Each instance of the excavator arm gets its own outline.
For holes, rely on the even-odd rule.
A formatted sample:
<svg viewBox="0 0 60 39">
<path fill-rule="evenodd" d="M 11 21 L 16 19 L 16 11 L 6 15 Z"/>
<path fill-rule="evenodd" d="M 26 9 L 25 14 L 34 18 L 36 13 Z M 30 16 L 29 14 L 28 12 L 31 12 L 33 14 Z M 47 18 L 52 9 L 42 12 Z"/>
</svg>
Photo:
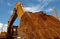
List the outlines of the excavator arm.
<svg viewBox="0 0 60 39">
<path fill-rule="evenodd" d="M 12 16 L 11 16 L 8 22 L 8 28 L 7 32 L 10 37 L 11 35 L 11 29 L 14 22 L 17 17 L 16 10 L 15 8 Z"/>
<path fill-rule="evenodd" d="M 19 18 L 17 19 L 21 19 L 21 18 L 24 13 L 25 12 L 21 3 L 17 2 L 15 7 L 14 10 L 13 15 L 11 16 L 9 21 L 8 22 L 8 27 L 7 32 L 7 36 L 11 36 L 11 29 L 13 24 L 17 17 Z"/>
</svg>

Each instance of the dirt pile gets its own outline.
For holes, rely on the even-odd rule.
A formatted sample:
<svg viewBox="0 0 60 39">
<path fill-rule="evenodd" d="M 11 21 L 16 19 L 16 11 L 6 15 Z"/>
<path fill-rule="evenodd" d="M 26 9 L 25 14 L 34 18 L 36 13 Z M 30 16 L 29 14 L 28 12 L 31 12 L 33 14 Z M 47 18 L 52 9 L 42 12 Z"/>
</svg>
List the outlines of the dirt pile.
<svg viewBox="0 0 60 39">
<path fill-rule="evenodd" d="M 47 15 L 42 12 L 38 12 L 34 13 L 30 12 L 25 12 L 25 13 L 22 17 L 20 21 L 21 21 L 20 28 L 19 26 L 18 33 L 19 35 L 17 36 L 21 37 L 21 39 L 24 39 L 22 38 L 26 39 L 60 39 L 60 21 L 55 18 L 55 17 L 48 15 Z"/>
</svg>

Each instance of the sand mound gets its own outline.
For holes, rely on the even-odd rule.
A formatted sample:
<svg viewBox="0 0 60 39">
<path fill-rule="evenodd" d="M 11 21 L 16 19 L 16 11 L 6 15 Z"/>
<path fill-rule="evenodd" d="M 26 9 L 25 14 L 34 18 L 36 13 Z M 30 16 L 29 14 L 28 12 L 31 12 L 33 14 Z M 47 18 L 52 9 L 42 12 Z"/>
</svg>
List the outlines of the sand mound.
<svg viewBox="0 0 60 39">
<path fill-rule="evenodd" d="M 18 33 L 20 38 L 21 36 L 21 39 L 24 39 L 22 38 L 27 39 L 60 39 L 60 21 L 55 18 L 55 17 L 48 15 L 44 14 L 46 13 L 40 12 L 33 13 L 31 12 L 25 12 L 25 13 L 22 17 L 20 21 L 21 21 L 20 28 L 19 26 Z"/>
</svg>

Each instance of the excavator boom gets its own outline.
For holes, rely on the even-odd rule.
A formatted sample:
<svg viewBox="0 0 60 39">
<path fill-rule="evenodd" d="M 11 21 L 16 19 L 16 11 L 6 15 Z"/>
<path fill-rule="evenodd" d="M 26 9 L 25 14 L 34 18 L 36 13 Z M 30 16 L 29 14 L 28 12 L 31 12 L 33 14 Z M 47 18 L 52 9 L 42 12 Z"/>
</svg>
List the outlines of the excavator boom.
<svg viewBox="0 0 60 39">
<path fill-rule="evenodd" d="M 12 33 L 11 29 L 13 24 L 17 17 L 20 19 L 21 19 L 21 18 L 24 13 L 25 12 L 21 3 L 17 2 L 13 12 L 13 14 L 10 18 L 8 22 L 8 27 L 7 32 L 7 36 L 11 36 L 11 31 Z"/>
</svg>

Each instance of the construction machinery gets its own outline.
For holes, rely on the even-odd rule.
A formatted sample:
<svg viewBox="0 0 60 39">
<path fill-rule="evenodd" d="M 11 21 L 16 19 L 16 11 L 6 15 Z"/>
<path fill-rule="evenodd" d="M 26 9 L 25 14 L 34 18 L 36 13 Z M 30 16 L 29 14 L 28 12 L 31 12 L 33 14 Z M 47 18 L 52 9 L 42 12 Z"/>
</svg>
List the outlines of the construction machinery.
<svg viewBox="0 0 60 39">
<path fill-rule="evenodd" d="M 8 22 L 8 26 L 7 33 L 7 37 L 11 38 L 10 37 L 12 36 L 12 31 L 13 33 L 12 28 L 13 24 L 16 18 L 18 17 L 19 19 L 20 20 L 25 11 L 24 10 L 22 4 L 19 2 L 17 2 L 13 12 L 13 14 L 10 18 Z"/>
<path fill-rule="evenodd" d="M 17 30 L 18 26 L 14 26 L 13 24 L 17 17 L 18 17 L 19 21 L 20 20 L 25 11 L 24 10 L 22 4 L 19 2 L 17 2 L 15 7 L 13 11 L 13 13 L 8 22 L 7 33 L 6 31 L 6 36 L 2 38 L 12 39 L 10 38 L 14 39 L 12 38 L 17 37 L 18 33 L 17 35 Z"/>
</svg>

